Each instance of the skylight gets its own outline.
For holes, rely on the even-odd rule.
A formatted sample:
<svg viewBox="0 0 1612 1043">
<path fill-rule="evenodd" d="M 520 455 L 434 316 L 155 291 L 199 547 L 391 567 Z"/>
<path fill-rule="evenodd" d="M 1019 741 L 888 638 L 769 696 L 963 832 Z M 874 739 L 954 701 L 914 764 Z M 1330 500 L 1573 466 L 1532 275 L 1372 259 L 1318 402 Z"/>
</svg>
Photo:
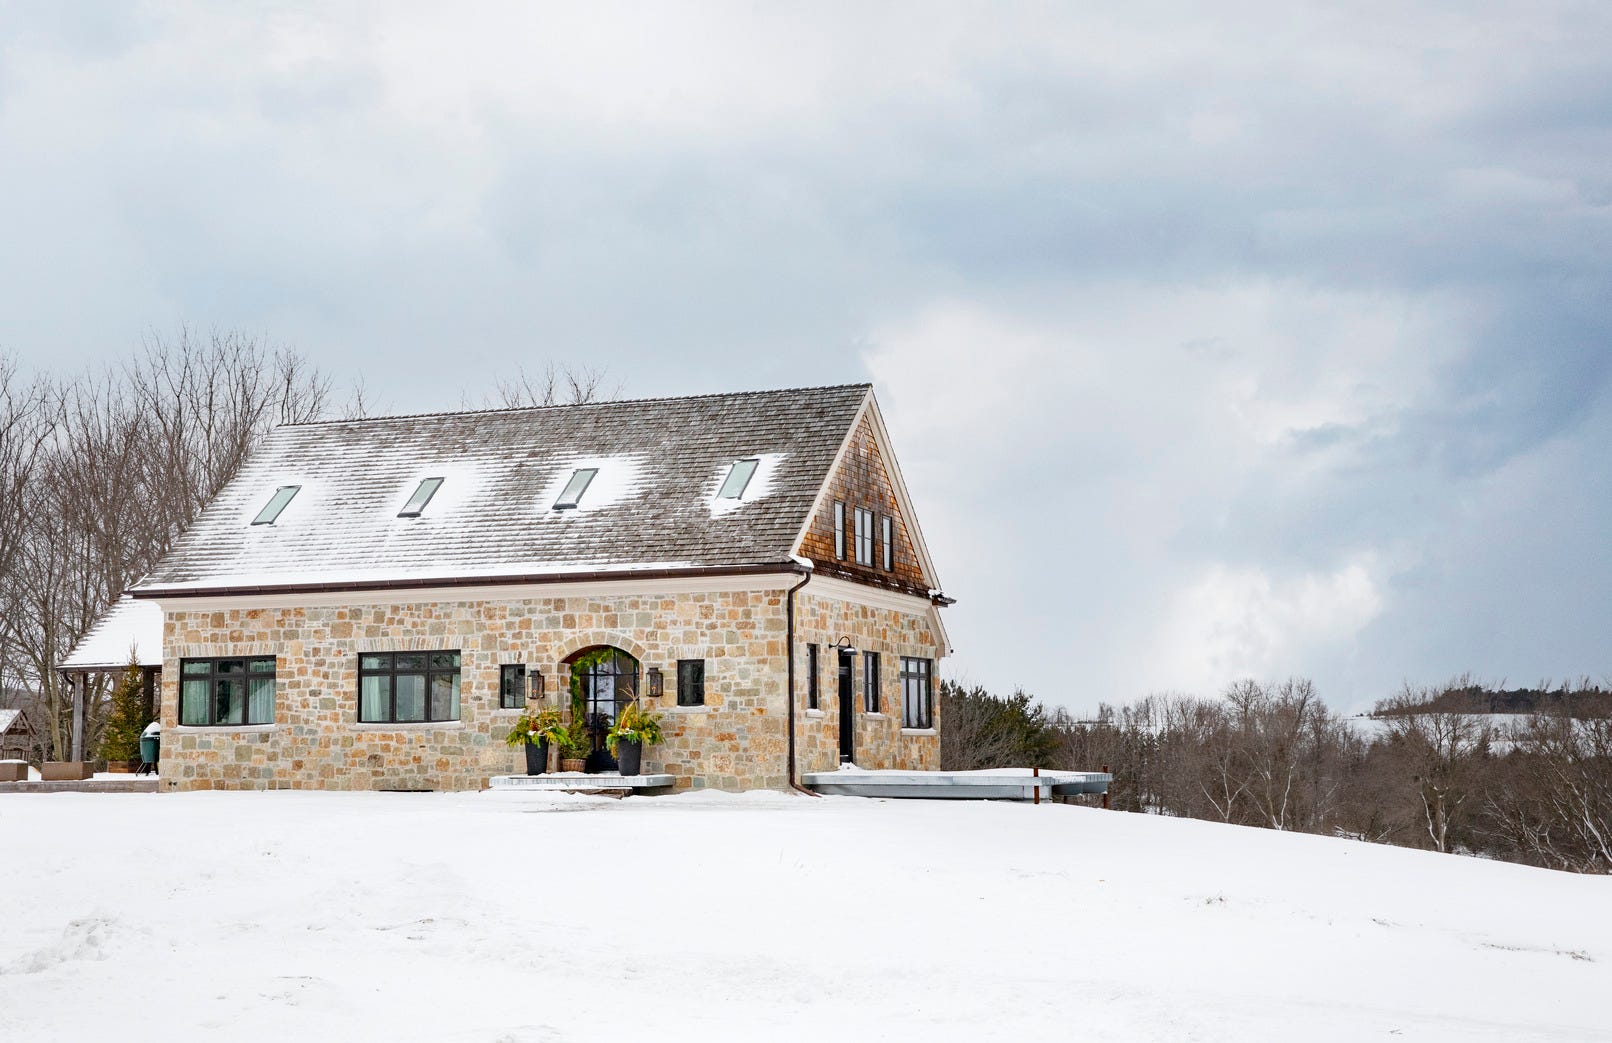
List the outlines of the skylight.
<svg viewBox="0 0 1612 1043">
<path fill-rule="evenodd" d="M 597 468 L 580 468 L 575 471 L 553 506 L 554 510 L 573 509 L 577 507 L 582 496 L 597 473 Z"/>
<path fill-rule="evenodd" d="M 759 464 L 759 459 L 751 458 L 734 462 L 718 493 L 718 499 L 741 499 Z"/>
<path fill-rule="evenodd" d="M 284 509 L 291 501 L 299 490 L 301 486 L 283 486 L 278 489 L 253 520 L 252 525 L 268 525 L 273 524 Z"/>
<path fill-rule="evenodd" d="M 418 517 L 443 483 L 444 479 L 439 477 L 423 479 L 417 489 L 399 513 L 398 517 Z"/>
</svg>

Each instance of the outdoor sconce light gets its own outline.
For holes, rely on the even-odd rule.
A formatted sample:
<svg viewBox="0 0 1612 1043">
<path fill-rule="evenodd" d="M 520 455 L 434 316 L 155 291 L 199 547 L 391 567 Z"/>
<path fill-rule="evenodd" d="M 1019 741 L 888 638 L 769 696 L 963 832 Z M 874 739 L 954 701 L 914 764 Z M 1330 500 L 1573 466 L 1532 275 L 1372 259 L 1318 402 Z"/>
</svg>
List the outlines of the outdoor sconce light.
<svg viewBox="0 0 1612 1043">
<path fill-rule="evenodd" d="M 842 636 L 838 641 L 833 643 L 829 647 L 836 650 L 854 655 L 858 654 L 858 649 L 855 648 L 848 636 Z"/>
<path fill-rule="evenodd" d="M 652 666 L 648 671 L 648 694 L 651 699 L 660 699 L 663 695 L 664 689 L 662 669 Z"/>
<path fill-rule="evenodd" d="M 545 695 L 545 678 L 541 671 L 534 671 L 531 683 L 531 697 L 537 700 L 542 700 Z"/>
</svg>

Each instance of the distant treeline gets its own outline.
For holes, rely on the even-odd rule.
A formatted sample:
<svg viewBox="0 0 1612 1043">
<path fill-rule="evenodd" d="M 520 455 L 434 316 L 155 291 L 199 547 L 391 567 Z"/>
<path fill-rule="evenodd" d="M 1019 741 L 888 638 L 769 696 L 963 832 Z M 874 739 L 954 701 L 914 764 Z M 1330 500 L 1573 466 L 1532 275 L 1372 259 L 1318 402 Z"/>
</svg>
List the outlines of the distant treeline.
<svg viewBox="0 0 1612 1043">
<path fill-rule="evenodd" d="M 1425 690 L 1418 695 L 1423 701 L 1413 707 L 1406 707 L 1401 696 L 1379 701 L 1373 712 L 1377 714 L 1441 711 L 1472 714 L 1509 714 L 1564 713 L 1571 717 L 1594 717 L 1612 713 L 1612 691 L 1586 678 L 1558 683 L 1543 681 L 1530 688 L 1507 689 L 1500 685 L 1481 684 L 1464 675 L 1439 688 Z"/>
<path fill-rule="evenodd" d="M 1062 709 L 1050 709 L 1023 691 L 1004 696 L 948 682 L 941 689 L 942 767 L 952 771 L 1016 765 L 1093 771 L 1107 764 L 1115 775 L 1110 798 L 1115 809 L 1325 834 L 1439 851 L 1465 853 L 1578 872 L 1612 873 L 1612 718 L 1600 689 L 1586 684 L 1524 690 L 1553 696 L 1513 720 L 1494 724 L 1484 692 L 1508 694 L 1459 678 L 1445 685 L 1407 689 L 1380 704 L 1374 719 L 1346 719 L 1329 711 L 1309 681 L 1237 682 L 1216 699 L 1158 694 L 1124 706 L 1103 705 L 1094 719 L 1080 721 Z"/>
</svg>

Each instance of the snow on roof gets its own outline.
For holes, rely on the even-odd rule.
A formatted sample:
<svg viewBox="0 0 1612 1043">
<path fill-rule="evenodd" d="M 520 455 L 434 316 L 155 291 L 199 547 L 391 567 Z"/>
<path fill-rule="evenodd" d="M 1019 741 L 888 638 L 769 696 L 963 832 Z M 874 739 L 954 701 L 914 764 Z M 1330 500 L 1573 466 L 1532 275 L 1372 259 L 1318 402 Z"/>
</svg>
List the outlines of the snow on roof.
<svg viewBox="0 0 1612 1043">
<path fill-rule="evenodd" d="M 128 665 L 133 647 L 141 666 L 160 667 L 162 662 L 163 613 L 158 605 L 123 596 L 102 616 L 60 665 L 66 669 L 115 669 Z"/>
<path fill-rule="evenodd" d="M 21 709 L 0 709 L 0 734 L 7 732 L 21 715 Z"/>
<path fill-rule="evenodd" d="M 287 425 L 274 430 L 135 592 L 147 594 L 227 588 L 515 576 L 716 566 L 791 565 L 794 543 L 871 386 L 859 385 Z M 733 461 L 744 457 L 763 461 L 742 500 L 716 503 L 717 492 Z M 578 467 L 599 469 L 575 510 L 553 510 L 553 503 Z M 398 517 L 401 507 L 425 477 L 443 477 L 445 482 L 419 517 Z M 249 524 L 278 488 L 289 484 L 302 487 L 272 526 Z"/>
</svg>

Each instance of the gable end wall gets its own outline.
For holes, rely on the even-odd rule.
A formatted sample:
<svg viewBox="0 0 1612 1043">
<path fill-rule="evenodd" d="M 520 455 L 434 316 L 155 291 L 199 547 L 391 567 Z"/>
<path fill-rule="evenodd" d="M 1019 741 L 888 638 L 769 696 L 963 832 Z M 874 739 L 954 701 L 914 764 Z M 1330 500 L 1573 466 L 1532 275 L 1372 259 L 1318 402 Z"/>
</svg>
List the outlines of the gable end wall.
<svg viewBox="0 0 1612 1043">
<path fill-rule="evenodd" d="M 801 542 L 801 554 L 810 559 L 823 574 L 922 594 L 933 586 L 921 566 L 907 518 L 902 515 L 886 460 L 888 449 L 879 442 L 869 413 L 863 412 L 837 470 L 828 478 L 821 508 L 813 518 Z M 895 568 L 888 572 L 883 569 L 879 536 L 879 521 L 875 521 L 875 559 L 873 567 L 856 564 L 854 512 L 859 506 L 894 519 Z M 846 557 L 843 561 L 835 557 L 834 502 L 846 504 Z"/>
</svg>

